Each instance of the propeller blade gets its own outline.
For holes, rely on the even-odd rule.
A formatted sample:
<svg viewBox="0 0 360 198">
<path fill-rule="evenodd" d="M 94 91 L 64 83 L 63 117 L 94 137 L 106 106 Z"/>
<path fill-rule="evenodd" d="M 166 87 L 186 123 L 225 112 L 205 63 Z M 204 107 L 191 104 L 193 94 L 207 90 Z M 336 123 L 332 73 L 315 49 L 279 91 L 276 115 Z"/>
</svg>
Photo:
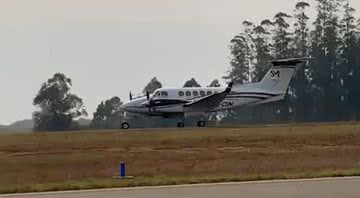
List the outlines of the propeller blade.
<svg viewBox="0 0 360 198">
<path fill-rule="evenodd" d="M 233 82 L 230 82 L 228 85 L 228 86 L 225 91 L 225 92 L 229 94 L 231 91 L 233 86 Z"/>
<path fill-rule="evenodd" d="M 150 98 L 150 94 L 147 90 L 146 95 L 148 101 Z"/>
</svg>

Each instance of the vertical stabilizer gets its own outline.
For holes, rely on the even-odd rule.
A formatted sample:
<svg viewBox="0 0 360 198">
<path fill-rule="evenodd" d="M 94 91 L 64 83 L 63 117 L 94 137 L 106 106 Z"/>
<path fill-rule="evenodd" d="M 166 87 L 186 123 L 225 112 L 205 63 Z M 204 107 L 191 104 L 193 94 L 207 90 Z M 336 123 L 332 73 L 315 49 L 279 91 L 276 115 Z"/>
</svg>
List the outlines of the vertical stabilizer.
<svg viewBox="0 0 360 198">
<path fill-rule="evenodd" d="M 233 89 L 239 92 L 254 91 L 269 93 L 278 94 L 285 94 L 298 65 L 309 59 L 307 58 L 295 58 L 293 59 L 286 59 L 282 60 L 272 61 L 272 66 L 260 82 L 247 84 L 236 87 Z"/>
</svg>

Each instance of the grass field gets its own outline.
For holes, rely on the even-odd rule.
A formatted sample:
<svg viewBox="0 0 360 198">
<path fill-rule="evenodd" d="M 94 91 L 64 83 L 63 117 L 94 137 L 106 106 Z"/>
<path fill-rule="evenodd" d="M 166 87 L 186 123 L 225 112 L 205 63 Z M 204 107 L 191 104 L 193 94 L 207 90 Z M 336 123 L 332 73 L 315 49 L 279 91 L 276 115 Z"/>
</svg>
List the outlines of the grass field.
<svg viewBox="0 0 360 198">
<path fill-rule="evenodd" d="M 0 134 L 0 193 L 72 189 L 150 185 L 232 181 L 238 181 L 264 179 L 360 175 L 360 124 L 352 124 L 342 123 L 336 125 L 332 124 L 310 125 L 278 125 L 263 127 L 221 128 L 187 129 L 180 130 L 174 129 L 150 130 L 138 131 L 134 130 L 126 131 L 95 131 L 64 133 Z M 111 180 L 112 176 L 118 174 L 118 161 L 126 161 L 128 174 L 136 177 L 132 180 Z"/>
</svg>

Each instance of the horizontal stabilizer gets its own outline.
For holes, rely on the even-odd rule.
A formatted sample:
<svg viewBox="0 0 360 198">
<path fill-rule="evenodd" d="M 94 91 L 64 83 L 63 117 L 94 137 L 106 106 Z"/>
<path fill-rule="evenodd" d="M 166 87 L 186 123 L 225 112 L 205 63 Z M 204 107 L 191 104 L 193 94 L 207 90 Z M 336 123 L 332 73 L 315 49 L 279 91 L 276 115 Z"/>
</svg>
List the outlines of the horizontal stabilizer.
<svg viewBox="0 0 360 198">
<path fill-rule="evenodd" d="M 307 57 L 303 57 L 305 58 L 294 58 L 278 60 L 275 60 L 271 62 L 273 65 L 274 66 L 295 66 L 304 62 L 308 60 L 312 60 L 314 58 Z"/>
</svg>

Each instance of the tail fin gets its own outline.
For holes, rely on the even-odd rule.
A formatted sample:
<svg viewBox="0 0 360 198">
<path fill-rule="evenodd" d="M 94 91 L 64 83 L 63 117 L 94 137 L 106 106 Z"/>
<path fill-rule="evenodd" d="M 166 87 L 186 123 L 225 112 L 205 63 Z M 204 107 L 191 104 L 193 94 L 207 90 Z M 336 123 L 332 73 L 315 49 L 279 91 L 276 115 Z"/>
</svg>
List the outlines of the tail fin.
<svg viewBox="0 0 360 198">
<path fill-rule="evenodd" d="M 247 84 L 248 85 L 243 85 L 239 87 L 240 91 L 246 91 L 255 90 L 268 93 L 281 94 L 285 94 L 287 90 L 293 75 L 295 73 L 296 67 L 297 65 L 302 63 L 309 59 L 307 58 L 295 58 L 293 59 L 286 59 L 282 60 L 272 61 L 273 66 L 271 68 L 260 82 Z"/>
</svg>

